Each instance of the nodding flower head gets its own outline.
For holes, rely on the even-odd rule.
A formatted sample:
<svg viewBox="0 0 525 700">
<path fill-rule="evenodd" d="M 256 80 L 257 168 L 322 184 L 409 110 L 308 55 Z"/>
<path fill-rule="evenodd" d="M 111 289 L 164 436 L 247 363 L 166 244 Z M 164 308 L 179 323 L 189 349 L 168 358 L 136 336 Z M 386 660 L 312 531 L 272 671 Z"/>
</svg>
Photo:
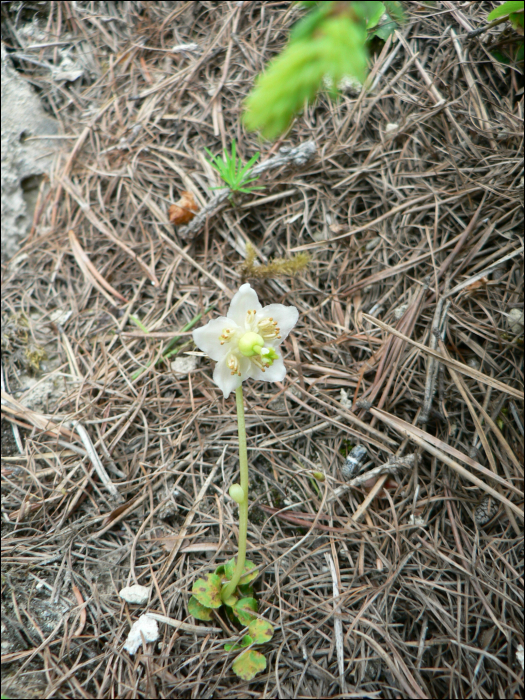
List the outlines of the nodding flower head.
<svg viewBox="0 0 525 700">
<path fill-rule="evenodd" d="M 298 321 L 298 310 L 293 306 L 285 306 L 281 304 L 271 304 L 263 308 L 260 303 L 256 293 L 249 284 L 244 284 L 234 296 L 226 317 L 219 317 L 193 332 L 194 343 L 211 358 L 217 362 L 212 378 L 226 398 L 248 378 L 273 382 L 282 381 L 287 373 L 282 358 L 277 351 L 280 344 L 287 336 Z"/>
</svg>

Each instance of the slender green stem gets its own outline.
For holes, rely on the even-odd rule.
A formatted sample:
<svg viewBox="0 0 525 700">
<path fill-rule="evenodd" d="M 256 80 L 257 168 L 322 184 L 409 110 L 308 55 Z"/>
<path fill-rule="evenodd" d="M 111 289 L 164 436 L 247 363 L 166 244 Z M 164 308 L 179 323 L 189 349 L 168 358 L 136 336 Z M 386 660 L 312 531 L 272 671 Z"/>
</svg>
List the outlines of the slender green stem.
<svg viewBox="0 0 525 700">
<path fill-rule="evenodd" d="M 244 493 L 244 498 L 243 502 L 239 503 L 239 530 L 238 553 L 236 565 L 233 576 L 229 583 L 222 589 L 221 596 L 223 601 L 228 599 L 234 593 L 243 573 L 245 564 L 247 540 L 248 508 L 248 464 L 244 410 L 242 384 L 236 391 L 236 401 L 238 421 L 239 451 L 240 473 L 240 484 Z"/>
</svg>

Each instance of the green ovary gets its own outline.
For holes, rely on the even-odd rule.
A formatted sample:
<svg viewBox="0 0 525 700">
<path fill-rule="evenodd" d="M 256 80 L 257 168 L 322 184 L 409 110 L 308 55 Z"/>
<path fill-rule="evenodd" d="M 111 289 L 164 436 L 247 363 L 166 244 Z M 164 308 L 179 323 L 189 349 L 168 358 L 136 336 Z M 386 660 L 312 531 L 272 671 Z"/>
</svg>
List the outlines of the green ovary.
<svg viewBox="0 0 525 700">
<path fill-rule="evenodd" d="M 240 338 L 238 346 L 240 351 L 244 356 L 249 357 L 256 355 L 260 355 L 264 345 L 264 339 L 259 334 L 252 332 L 247 332 Z"/>
</svg>

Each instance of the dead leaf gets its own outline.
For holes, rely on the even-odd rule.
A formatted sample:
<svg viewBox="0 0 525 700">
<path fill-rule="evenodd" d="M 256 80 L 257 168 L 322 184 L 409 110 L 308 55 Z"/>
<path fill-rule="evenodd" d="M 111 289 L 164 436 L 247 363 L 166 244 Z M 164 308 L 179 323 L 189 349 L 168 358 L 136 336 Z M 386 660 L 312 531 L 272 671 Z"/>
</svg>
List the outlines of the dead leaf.
<svg viewBox="0 0 525 700">
<path fill-rule="evenodd" d="M 176 226 L 188 224 L 194 217 L 199 208 L 192 193 L 188 191 L 182 191 L 180 199 L 169 207 L 169 221 Z"/>
<path fill-rule="evenodd" d="M 487 277 L 483 277 L 478 280 L 476 280 L 467 286 L 466 289 L 470 292 L 474 291 L 482 287 L 486 286 L 486 285 L 488 281 Z"/>
<path fill-rule="evenodd" d="M 333 233 L 337 235 L 345 232 L 348 231 L 348 227 L 349 226 L 336 223 L 329 225 L 329 230 Z"/>
</svg>

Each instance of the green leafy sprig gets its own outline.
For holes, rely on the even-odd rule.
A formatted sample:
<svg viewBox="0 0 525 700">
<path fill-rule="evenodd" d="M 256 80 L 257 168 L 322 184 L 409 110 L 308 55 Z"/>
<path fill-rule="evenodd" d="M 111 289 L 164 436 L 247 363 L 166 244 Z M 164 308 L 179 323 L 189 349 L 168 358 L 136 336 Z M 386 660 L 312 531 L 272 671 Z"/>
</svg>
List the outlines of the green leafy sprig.
<svg viewBox="0 0 525 700">
<path fill-rule="evenodd" d="M 225 644 L 225 651 L 242 651 L 236 658 L 232 667 L 237 676 L 248 681 L 266 668 L 266 659 L 262 653 L 252 648 L 253 645 L 267 643 L 273 636 L 273 627 L 269 622 L 257 616 L 258 606 L 251 583 L 258 574 L 254 564 L 245 560 L 243 573 L 233 594 L 223 602 L 222 597 L 223 590 L 233 578 L 236 566 L 236 559 L 232 559 L 218 567 L 213 574 L 208 574 L 194 583 L 192 590 L 193 594 L 188 603 L 188 612 L 198 620 L 211 621 L 214 611 L 224 605 L 229 618 L 249 629 L 238 644 Z"/>
<path fill-rule="evenodd" d="M 397 2 L 331 2 L 303 3 L 311 10 L 292 30 L 288 44 L 282 53 L 272 60 L 266 71 L 257 78 L 255 86 L 245 102 L 244 123 L 249 130 L 260 130 L 264 137 L 272 139 L 283 133 L 290 125 L 294 116 L 308 103 L 312 101 L 325 82 L 332 86 L 332 92 L 337 93 L 337 87 L 343 78 L 348 77 L 364 82 L 367 66 L 367 40 L 374 35 L 384 40 L 394 31 L 396 25 L 403 17 L 402 5 Z M 386 12 L 387 22 L 381 22 Z"/>
<path fill-rule="evenodd" d="M 256 186 L 248 187 L 246 186 L 258 178 L 249 176 L 249 171 L 259 158 L 260 153 L 258 152 L 243 166 L 241 160 L 237 159 L 236 150 L 236 143 L 233 139 L 231 149 L 231 155 L 224 150 L 224 158 L 215 157 L 206 147 L 205 149 L 212 160 L 208 161 L 219 173 L 226 185 L 210 189 L 220 189 L 226 186 L 233 192 L 237 192 L 250 193 L 255 190 L 265 188 Z"/>
</svg>

